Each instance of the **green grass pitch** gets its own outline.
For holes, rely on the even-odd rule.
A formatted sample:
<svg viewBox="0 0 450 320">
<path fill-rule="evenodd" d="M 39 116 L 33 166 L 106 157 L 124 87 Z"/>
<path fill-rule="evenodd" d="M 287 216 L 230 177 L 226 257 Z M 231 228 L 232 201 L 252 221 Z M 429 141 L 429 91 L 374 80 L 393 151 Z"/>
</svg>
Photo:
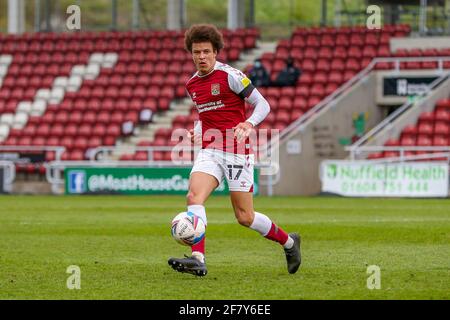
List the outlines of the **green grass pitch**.
<svg viewBox="0 0 450 320">
<path fill-rule="evenodd" d="M 255 198 L 255 210 L 265 213 L 288 232 L 299 231 L 302 236 L 303 265 L 295 276 L 287 273 L 284 255 L 281 246 L 236 223 L 228 197 L 214 196 L 207 201 L 208 226 L 206 243 L 208 276 L 201 278 L 175 272 L 167 264 L 167 258 L 190 253 L 189 248 L 178 244 L 170 237 L 170 223 L 175 214 L 185 209 L 185 198 L 173 196 L 60 196 L 0 196 L 0 299 L 219 299 L 446 299 L 450 299 L 450 201 L 435 199 L 359 199 L 316 197 L 309 198 L 293 197 Z M 372 264 L 380 267 L 381 289 L 367 289 L 367 268 Z M 81 289 L 68 290 L 66 283 L 71 274 L 65 272 L 70 265 L 79 265 Z"/>
</svg>

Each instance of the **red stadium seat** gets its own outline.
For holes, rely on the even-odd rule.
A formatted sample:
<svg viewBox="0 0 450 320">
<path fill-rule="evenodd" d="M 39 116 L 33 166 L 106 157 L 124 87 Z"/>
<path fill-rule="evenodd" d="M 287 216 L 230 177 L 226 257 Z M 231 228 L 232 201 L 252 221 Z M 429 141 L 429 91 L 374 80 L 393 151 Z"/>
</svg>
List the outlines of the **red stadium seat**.
<svg viewBox="0 0 450 320">
<path fill-rule="evenodd" d="M 325 91 L 323 86 L 322 83 L 321 85 L 322 81 L 316 81 L 316 83 L 311 87 L 310 94 L 311 96 L 315 96 L 319 98 L 321 98 L 325 95 Z M 327 81 L 323 81 L 324 84 Z M 325 79 L 325 74 L 324 77 Z"/>
<path fill-rule="evenodd" d="M 416 137 L 417 131 L 417 127 L 414 125 L 408 125 L 403 129 L 402 133 L 402 137 L 410 137 L 415 139 Z"/>
<path fill-rule="evenodd" d="M 312 97 L 308 99 L 308 108 L 310 109 L 317 105 L 320 102 L 321 98 L 319 98 L 316 96 L 312 96 Z"/>
<path fill-rule="evenodd" d="M 435 136 L 433 139 L 433 146 L 450 146 L 448 137 L 439 136 Z"/>
<path fill-rule="evenodd" d="M 345 70 L 345 64 L 343 60 L 338 58 L 334 59 L 333 59 L 331 63 L 331 70 L 341 71 Z"/>
<path fill-rule="evenodd" d="M 73 138 L 71 137 L 63 136 L 60 141 L 60 145 L 65 147 L 67 150 L 71 150 L 73 146 Z"/>
<path fill-rule="evenodd" d="M 50 135 L 53 136 L 62 136 L 64 132 L 64 126 L 60 123 L 55 123 L 50 129 Z"/>
<path fill-rule="evenodd" d="M 410 136 L 405 136 L 401 138 L 400 143 L 401 146 L 414 146 L 416 143 L 416 139 Z"/>
<path fill-rule="evenodd" d="M 418 134 L 423 135 L 427 135 L 431 136 L 433 133 L 433 128 L 432 124 L 425 122 L 421 122 L 423 123 L 419 123 L 418 128 Z"/>
<path fill-rule="evenodd" d="M 324 34 L 321 38 L 320 43 L 321 50 L 323 48 L 329 47 L 333 47 L 335 44 L 335 39 L 332 35 L 328 34 Z"/>
<path fill-rule="evenodd" d="M 360 59 L 362 56 L 362 52 L 360 48 L 358 47 L 351 47 L 348 52 L 348 57 L 351 58 Z"/>
<path fill-rule="evenodd" d="M 331 66 L 328 60 L 322 59 L 320 59 L 317 61 L 316 68 L 318 71 L 323 71 L 328 72 L 331 68 Z"/>
<path fill-rule="evenodd" d="M 392 147 L 393 146 L 399 146 L 400 144 L 399 140 L 395 139 L 388 139 L 384 144 L 384 146 Z"/>
<path fill-rule="evenodd" d="M 78 126 L 75 124 L 74 124 L 71 123 L 66 126 L 64 131 L 64 135 L 68 137 L 75 137 L 78 133 Z"/>
<path fill-rule="evenodd" d="M 444 109 L 438 109 L 436 105 L 435 118 L 434 116 L 435 121 L 447 122 L 450 121 L 450 112 Z"/>
<path fill-rule="evenodd" d="M 80 126 L 78 130 L 78 136 L 82 137 L 86 137 L 86 138 L 91 136 L 92 130 L 92 126 L 90 124 L 86 124 L 86 123 Z"/>
<path fill-rule="evenodd" d="M 36 132 L 36 126 L 34 125 L 30 125 L 28 124 L 22 131 L 22 136 L 27 137 L 33 138 L 35 136 Z"/>
<path fill-rule="evenodd" d="M 331 95 L 332 93 L 338 89 L 338 85 L 335 83 L 328 83 L 326 87 L 325 88 L 325 96 Z"/>
<path fill-rule="evenodd" d="M 345 66 L 346 70 L 355 71 L 359 71 L 360 69 L 360 64 L 358 60 L 354 58 L 349 58 L 346 62 Z"/>
<path fill-rule="evenodd" d="M 450 99 L 440 99 L 442 100 L 438 100 L 438 102 L 436 104 L 436 111 L 445 110 L 450 112 Z"/>
<path fill-rule="evenodd" d="M 328 82 L 331 83 L 338 84 L 338 85 L 342 83 L 343 79 L 342 77 L 342 73 L 341 72 L 333 71 L 328 75 Z"/>
<path fill-rule="evenodd" d="M 394 158 L 399 156 L 401 154 L 397 151 L 384 151 L 383 153 L 383 157 L 386 158 Z"/>
<path fill-rule="evenodd" d="M 292 111 L 291 115 L 290 122 L 293 122 L 300 118 L 300 117 L 305 113 L 301 110 L 296 109 Z"/>
<path fill-rule="evenodd" d="M 76 139 L 75 137 L 73 144 L 73 148 L 77 150 L 85 150 L 87 148 L 88 144 L 88 142 L 86 138 L 84 137 L 77 137 Z"/>
<path fill-rule="evenodd" d="M 288 86 L 286 87 L 282 87 L 280 92 L 280 96 L 282 97 L 286 97 L 291 98 L 295 96 L 295 88 L 293 87 Z"/>
<path fill-rule="evenodd" d="M 432 142 L 431 138 L 430 138 L 426 136 L 418 136 L 418 137 L 416 142 L 418 146 L 432 146 Z"/>
<path fill-rule="evenodd" d="M 383 152 L 377 152 L 375 153 L 370 153 L 367 158 L 367 159 L 371 160 L 374 159 L 378 159 L 383 158 L 384 154 L 383 156 Z"/>
<path fill-rule="evenodd" d="M 71 152 L 70 151 L 69 157 L 68 155 L 69 160 L 74 161 L 80 161 L 84 160 L 84 155 L 83 151 L 79 150 L 75 150 Z"/>
<path fill-rule="evenodd" d="M 419 117 L 419 124 L 423 123 L 432 124 L 434 121 L 434 113 L 432 112 L 423 112 Z"/>
<path fill-rule="evenodd" d="M 440 122 L 436 122 L 434 126 L 434 134 L 437 135 L 448 136 L 450 133 L 450 127 L 448 123 L 447 122 L 439 121 Z"/>
<path fill-rule="evenodd" d="M 336 39 L 336 43 L 335 41 L 336 46 L 342 46 L 346 47 L 349 46 L 350 43 L 349 38 L 347 35 L 343 34 L 338 34 L 337 38 Z"/>
<path fill-rule="evenodd" d="M 291 119 L 289 112 L 285 110 L 279 110 L 276 115 L 276 122 L 282 122 L 286 124 L 287 125 L 290 121 L 290 117 Z"/>
<path fill-rule="evenodd" d="M 313 80 L 315 83 L 315 85 L 320 84 L 326 84 L 327 82 L 327 74 L 324 72 L 316 72 L 314 75 Z"/>
<path fill-rule="evenodd" d="M 292 107 L 292 98 L 287 97 L 283 96 L 282 98 L 281 96 L 278 106 L 279 109 L 290 110 Z"/>
<path fill-rule="evenodd" d="M 343 81 L 346 82 L 353 78 L 356 74 L 357 72 L 353 70 L 348 70 L 346 71 L 345 72 L 343 77 Z"/>
<path fill-rule="evenodd" d="M 40 137 L 48 137 L 50 134 L 50 128 L 49 124 L 45 123 L 41 123 L 36 130 L 35 134 Z"/>
</svg>

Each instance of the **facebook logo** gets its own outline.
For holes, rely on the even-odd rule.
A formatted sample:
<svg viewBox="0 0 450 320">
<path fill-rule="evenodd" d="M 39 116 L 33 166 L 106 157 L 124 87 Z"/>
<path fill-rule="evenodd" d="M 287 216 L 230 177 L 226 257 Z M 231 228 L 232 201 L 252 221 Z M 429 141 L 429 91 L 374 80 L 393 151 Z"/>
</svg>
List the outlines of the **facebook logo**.
<svg viewBox="0 0 450 320">
<path fill-rule="evenodd" d="M 70 171 L 68 174 L 68 189 L 69 193 L 76 193 L 78 194 L 86 192 L 86 185 L 85 172 L 81 171 Z"/>
</svg>

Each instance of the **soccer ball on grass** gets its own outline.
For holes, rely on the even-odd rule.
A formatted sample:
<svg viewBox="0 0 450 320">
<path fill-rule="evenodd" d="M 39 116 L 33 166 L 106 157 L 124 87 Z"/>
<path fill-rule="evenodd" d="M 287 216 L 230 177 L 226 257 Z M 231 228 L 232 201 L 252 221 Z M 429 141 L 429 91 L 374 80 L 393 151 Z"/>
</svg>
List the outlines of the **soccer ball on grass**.
<svg viewBox="0 0 450 320">
<path fill-rule="evenodd" d="M 191 212 L 180 212 L 172 221 L 171 233 L 174 239 L 179 243 L 183 245 L 190 246 L 196 244 L 202 240 L 205 234 L 205 225 L 202 219 L 193 213 Z"/>
</svg>

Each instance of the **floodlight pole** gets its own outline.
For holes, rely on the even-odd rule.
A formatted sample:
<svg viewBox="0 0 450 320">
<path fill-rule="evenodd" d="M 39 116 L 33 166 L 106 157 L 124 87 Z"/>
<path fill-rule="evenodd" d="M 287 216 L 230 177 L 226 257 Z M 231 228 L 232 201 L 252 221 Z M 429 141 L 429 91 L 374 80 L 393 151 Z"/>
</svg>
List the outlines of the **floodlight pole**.
<svg viewBox="0 0 450 320">
<path fill-rule="evenodd" d="M 140 25 L 139 19 L 140 5 L 140 0 L 133 0 L 132 7 L 132 28 L 135 29 L 139 29 Z"/>
<path fill-rule="evenodd" d="M 255 24 L 255 1 L 253 0 L 249 0 L 249 11 L 248 16 L 247 23 L 246 27 L 253 28 Z"/>
<path fill-rule="evenodd" d="M 341 25 L 341 0 L 335 0 L 335 11 L 334 26 L 336 27 L 340 27 Z"/>
<path fill-rule="evenodd" d="M 167 29 L 172 30 L 179 30 L 184 27 L 185 21 L 185 1 L 183 0 L 168 0 L 167 3 Z"/>
<path fill-rule="evenodd" d="M 321 11 L 321 27 L 326 26 L 327 20 L 327 0 L 322 0 L 321 3 L 322 6 Z"/>
<path fill-rule="evenodd" d="M 242 0 L 228 0 L 228 8 L 227 25 L 228 29 L 230 29 L 234 30 L 238 28 L 242 28 L 245 27 L 245 2 Z"/>
<path fill-rule="evenodd" d="M 44 10 L 45 18 L 45 30 L 46 32 L 50 32 L 52 31 L 51 20 L 51 7 L 50 0 L 45 0 Z"/>
<path fill-rule="evenodd" d="M 419 27 L 419 31 L 420 35 L 425 35 L 427 31 L 426 22 L 427 24 L 427 0 L 421 0 L 420 3 L 420 10 Z"/>
<path fill-rule="evenodd" d="M 25 0 L 8 0 L 8 33 L 19 34 L 25 32 Z"/>
<path fill-rule="evenodd" d="M 35 0 L 35 3 L 34 8 L 35 6 L 34 15 L 35 20 L 34 23 L 34 28 L 35 32 L 39 32 L 40 30 L 41 23 L 40 10 L 41 12 L 40 4 L 40 0 Z"/>
<path fill-rule="evenodd" d="M 112 17 L 111 28 L 113 30 L 117 30 L 117 0 L 111 0 L 111 19 Z"/>
</svg>

